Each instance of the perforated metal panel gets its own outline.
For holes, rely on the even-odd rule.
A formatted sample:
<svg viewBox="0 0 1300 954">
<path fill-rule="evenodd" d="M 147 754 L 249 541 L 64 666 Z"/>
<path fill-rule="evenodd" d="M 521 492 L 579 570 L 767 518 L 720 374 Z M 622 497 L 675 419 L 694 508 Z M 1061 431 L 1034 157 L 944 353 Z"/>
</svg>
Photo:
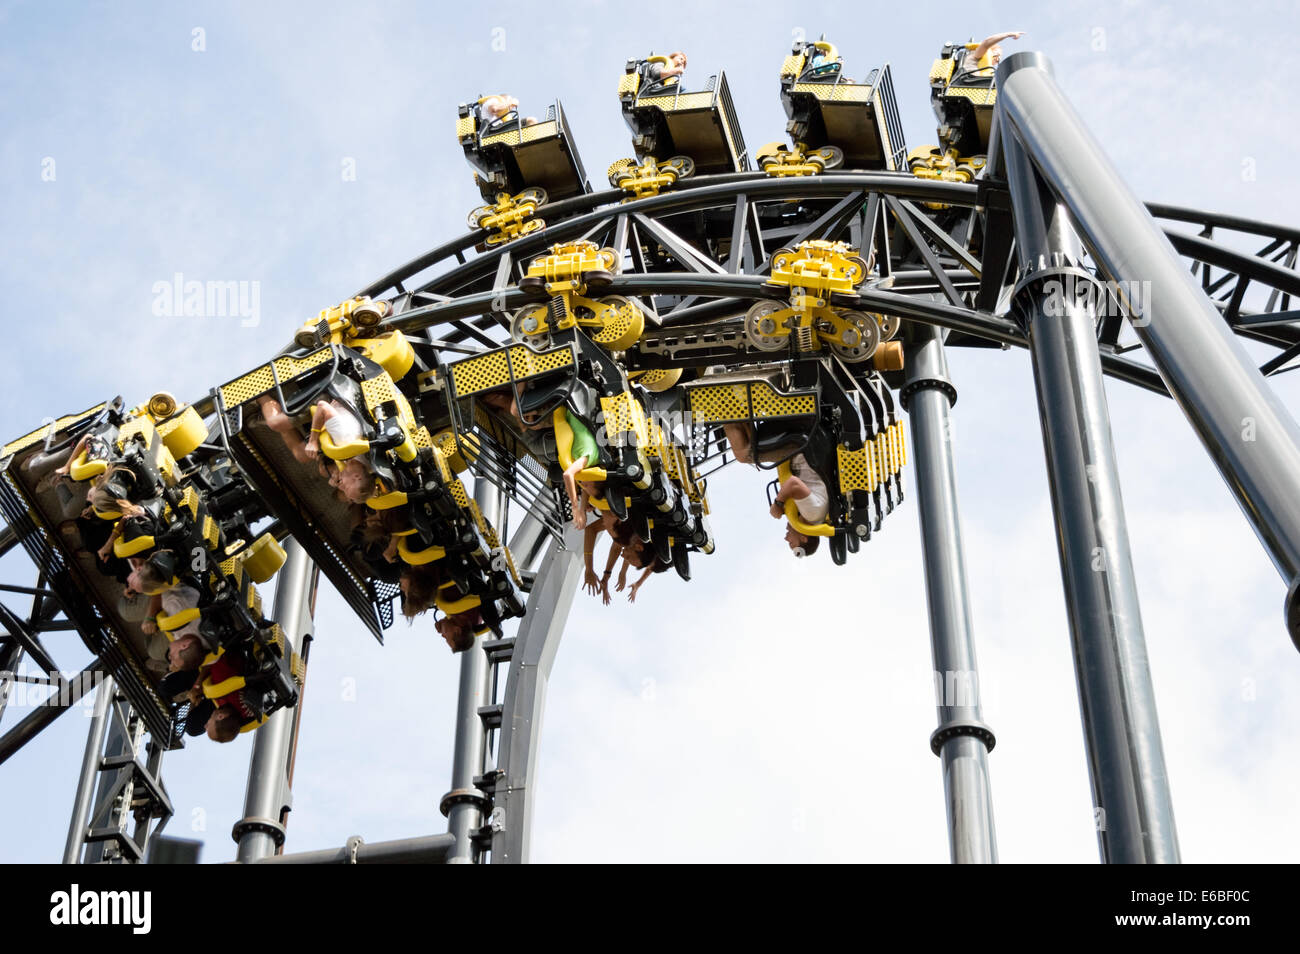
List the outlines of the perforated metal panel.
<svg viewBox="0 0 1300 954">
<path fill-rule="evenodd" d="M 976 105 L 985 106 L 991 106 L 995 104 L 997 91 L 996 87 L 949 87 L 943 94 L 948 97 L 966 98 Z"/>
<path fill-rule="evenodd" d="M 840 479 L 840 491 L 844 496 L 856 491 L 872 492 L 876 489 L 878 482 L 873 451 L 874 445 L 869 444 L 857 450 L 847 449 L 841 445 L 837 447 L 837 462 Z"/>
<path fill-rule="evenodd" d="M 794 86 L 794 92 L 801 93 L 810 93 L 820 100 L 832 102 L 867 102 L 871 91 L 872 87 L 862 85 L 839 83 L 835 84 L 827 83 L 799 83 Z"/>
<path fill-rule="evenodd" d="M 244 375 L 224 385 L 219 389 L 224 405 L 229 408 L 245 403 L 273 389 L 277 378 L 281 384 L 291 381 L 332 360 L 332 349 L 325 347 L 300 358 L 292 356 L 283 356 Z"/>
</svg>

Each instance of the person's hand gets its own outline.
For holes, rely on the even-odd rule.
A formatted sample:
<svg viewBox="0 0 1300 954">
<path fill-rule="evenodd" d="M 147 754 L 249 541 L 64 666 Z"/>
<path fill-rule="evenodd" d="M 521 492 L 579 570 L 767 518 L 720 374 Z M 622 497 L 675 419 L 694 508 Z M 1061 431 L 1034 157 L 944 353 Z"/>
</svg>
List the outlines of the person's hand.
<svg viewBox="0 0 1300 954">
<path fill-rule="evenodd" d="M 313 438 L 304 445 L 304 452 L 307 456 L 309 460 L 317 460 L 320 454 L 319 443 L 314 435 Z"/>
<path fill-rule="evenodd" d="M 144 635 L 155 635 L 158 631 L 157 624 L 152 620 L 147 619 L 141 622 L 141 630 Z"/>
<path fill-rule="evenodd" d="M 107 543 L 97 551 L 97 555 L 101 561 L 107 562 L 112 552 L 112 542 Z"/>
<path fill-rule="evenodd" d="M 629 590 L 628 595 L 629 603 L 634 603 L 638 589 L 641 584 L 639 582 L 632 585 Z"/>
<path fill-rule="evenodd" d="M 580 531 L 585 529 L 587 525 L 587 515 L 584 509 L 575 506 L 574 511 L 573 524 L 575 529 Z"/>
<path fill-rule="evenodd" d="M 625 575 L 620 574 L 615 590 L 619 592 L 623 591 L 627 584 Z"/>
<path fill-rule="evenodd" d="M 609 606 L 612 600 L 608 585 L 608 579 L 601 580 L 601 596 L 603 605 Z"/>
<path fill-rule="evenodd" d="M 770 515 L 775 519 L 779 519 L 784 516 L 784 506 L 779 502 L 773 502 L 770 507 L 769 510 Z"/>
<path fill-rule="evenodd" d="M 599 592 L 601 587 L 599 578 L 592 569 L 586 569 L 585 574 L 583 589 L 594 597 Z"/>
<path fill-rule="evenodd" d="M 203 696 L 200 684 L 197 681 L 187 692 L 186 696 L 191 705 L 197 706 L 201 703 Z"/>
</svg>

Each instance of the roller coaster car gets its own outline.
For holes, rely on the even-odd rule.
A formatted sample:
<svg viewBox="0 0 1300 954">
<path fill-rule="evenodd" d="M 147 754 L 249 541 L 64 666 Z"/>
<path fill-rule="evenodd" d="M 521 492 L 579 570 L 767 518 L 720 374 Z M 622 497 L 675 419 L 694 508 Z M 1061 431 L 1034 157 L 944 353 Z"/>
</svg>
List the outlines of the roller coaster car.
<svg viewBox="0 0 1300 954">
<path fill-rule="evenodd" d="M 642 60 L 629 60 L 618 90 L 623 116 L 633 135 L 633 143 L 637 159 L 643 162 L 649 158 L 663 163 L 675 157 L 686 157 L 692 162 L 694 171 L 705 174 L 746 170 L 750 167 L 744 141 L 724 72 L 711 76 L 704 90 L 688 92 L 681 89 L 680 76 L 669 77 L 663 82 L 655 82 L 649 74 L 653 66 L 668 62 L 666 57 L 657 56 Z"/>
<path fill-rule="evenodd" d="M 798 148 L 807 153 L 825 149 L 839 151 L 847 169 L 901 170 L 907 151 L 889 65 L 872 72 L 864 83 L 855 83 L 843 75 L 840 57 L 834 46 L 823 39 L 815 42 L 796 42 L 781 69 L 781 98 L 788 118 L 787 131 Z M 825 163 L 825 168 L 834 168 L 838 162 Z"/>
<path fill-rule="evenodd" d="M 147 598 L 125 599 L 126 556 L 150 560 L 176 583 L 192 584 L 200 595 L 198 608 L 155 620 L 163 637 L 200 617 L 223 594 L 241 602 L 243 625 L 214 631 L 220 640 L 234 642 L 264 624 L 253 580 L 264 581 L 278 569 L 283 553 L 269 536 L 252 543 L 247 523 L 252 514 L 239 511 L 223 522 L 208 511 L 206 487 L 229 487 L 234 481 L 209 459 L 192 456 L 209 433 L 195 411 L 156 400 L 148 406 L 124 410 L 120 399 L 56 421 L 0 450 L 0 510 L 42 572 L 59 605 L 143 716 L 157 739 L 169 737 L 173 710 L 169 693 L 163 692 L 158 657 L 149 650 L 159 636 L 146 636 L 140 627 Z M 87 484 L 63 485 L 44 479 L 84 438 L 94 454 L 79 453 L 70 468 L 73 481 L 87 481 L 130 459 L 150 465 L 160 480 L 152 489 L 142 480 L 132 490 L 145 513 L 125 519 L 113 514 L 81 517 Z M 244 583 L 222 576 L 225 562 L 247 567 Z M 106 561 L 94 553 L 116 527 L 120 532 Z M 180 476 L 173 454 L 191 462 L 187 474 Z M 141 498 L 142 489 L 154 495 Z"/>
<path fill-rule="evenodd" d="M 604 495 L 596 505 L 631 523 L 641 539 L 651 541 L 663 563 L 676 566 L 680 575 L 689 574 L 685 554 L 688 549 L 712 550 L 712 540 L 703 517 L 707 511 L 684 484 L 689 473 L 655 434 L 641 401 L 632 390 L 619 364 L 576 327 L 553 333 L 554 348 L 540 352 L 520 343 L 450 364 L 448 378 L 455 401 L 509 388 L 522 420 L 535 424 L 519 436 L 542 466 L 551 468 L 555 484 L 559 473 L 574 464 L 575 432 L 569 416 L 594 435 L 605 434 L 600 462 L 589 461 L 576 480 L 603 483 Z"/>
<path fill-rule="evenodd" d="M 351 545 L 355 510 L 337 499 L 333 488 L 320 475 L 318 462 L 302 463 L 293 456 L 281 436 L 268 427 L 258 406 L 262 397 L 272 396 L 291 417 L 306 416 L 315 402 L 332 399 L 345 404 L 363 425 L 361 438 L 340 446 L 322 433 L 320 442 L 324 463 L 361 458 L 391 494 L 422 479 L 430 440 L 427 430 L 416 422 L 408 399 L 382 365 L 344 346 L 333 344 L 300 354 L 285 354 L 213 390 L 222 441 L 253 492 L 306 550 L 377 639 L 392 621 L 392 602 L 398 594 L 397 584 L 378 577 Z"/>
<path fill-rule="evenodd" d="M 902 457 L 882 468 L 877 463 L 881 451 L 892 452 L 902 432 L 885 424 L 893 403 L 887 409 L 880 394 L 884 384 L 874 372 L 867 375 L 867 388 L 848 392 L 825 361 L 798 361 L 790 371 L 789 387 L 782 388 L 783 368 L 756 377 L 751 371 L 707 376 L 684 386 L 692 424 L 706 428 L 729 423 L 748 423 L 755 440 L 754 457 L 760 468 L 776 467 L 778 476 L 769 493 L 791 476 L 791 459 L 802 453 L 828 487 L 828 514 L 823 524 L 809 525 L 802 518 L 792 500 L 786 503 L 786 517 L 796 530 L 808 536 L 828 537 L 833 560 L 838 564 L 881 524 L 880 493 L 887 492 L 890 510 L 901 493 L 893 481 Z"/>
<path fill-rule="evenodd" d="M 485 201 L 496 202 L 501 195 L 513 196 L 530 187 L 544 189 L 543 200 L 555 201 L 591 191 L 560 102 L 550 106 L 545 121 L 528 124 L 517 110 L 512 110 L 502 118 L 492 120 L 483 112 L 481 99 L 473 104 L 461 104 L 458 111 L 457 136 L 467 160 L 476 173 L 476 180 Z"/>
<path fill-rule="evenodd" d="M 483 516 L 476 502 L 470 497 L 458 475 L 468 467 L 450 430 L 433 437 L 425 479 L 410 491 L 400 495 L 409 527 L 398 532 L 398 557 L 410 566 L 436 565 L 444 587 L 453 587 L 459 595 L 456 602 L 461 608 L 449 610 L 440 603 L 445 612 L 453 613 L 478 607 L 487 626 L 499 636 L 501 619 L 523 615 L 524 604 L 519 592 L 522 582 L 507 546 L 493 526 Z M 372 508 L 381 509 L 389 503 L 381 499 L 371 503 Z"/>
<path fill-rule="evenodd" d="M 967 69 L 965 61 L 968 52 L 975 44 L 949 44 L 944 46 L 938 59 L 934 61 L 929 76 L 932 106 L 939 124 L 938 132 L 943 153 L 953 152 L 961 158 L 987 155 L 996 96 L 994 67 L 985 60 L 972 69 Z"/>
</svg>

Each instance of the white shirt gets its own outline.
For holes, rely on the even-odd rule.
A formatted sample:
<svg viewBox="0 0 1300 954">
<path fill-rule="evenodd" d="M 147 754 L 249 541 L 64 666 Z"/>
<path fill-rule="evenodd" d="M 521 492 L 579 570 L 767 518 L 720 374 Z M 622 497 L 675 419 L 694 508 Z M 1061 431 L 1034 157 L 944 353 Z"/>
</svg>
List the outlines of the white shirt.
<svg viewBox="0 0 1300 954">
<path fill-rule="evenodd" d="M 362 436 L 362 429 L 361 424 L 350 410 L 333 405 L 334 414 L 325 420 L 324 427 L 335 444 L 342 446 L 357 440 Z"/>
<path fill-rule="evenodd" d="M 807 487 L 809 492 L 807 497 L 794 499 L 796 506 L 804 522 L 808 524 L 818 524 L 823 522 L 829 511 L 829 499 L 826 484 L 810 465 L 803 454 L 798 454 L 790 461 L 793 475 L 799 477 Z"/>
<path fill-rule="evenodd" d="M 162 611 L 165 616 L 172 616 L 187 609 L 197 608 L 199 601 L 199 592 L 192 587 L 182 584 L 170 588 L 162 592 L 160 596 Z M 187 635 L 199 636 L 199 618 L 196 618 L 178 629 L 170 631 L 170 636 L 173 641 Z"/>
</svg>

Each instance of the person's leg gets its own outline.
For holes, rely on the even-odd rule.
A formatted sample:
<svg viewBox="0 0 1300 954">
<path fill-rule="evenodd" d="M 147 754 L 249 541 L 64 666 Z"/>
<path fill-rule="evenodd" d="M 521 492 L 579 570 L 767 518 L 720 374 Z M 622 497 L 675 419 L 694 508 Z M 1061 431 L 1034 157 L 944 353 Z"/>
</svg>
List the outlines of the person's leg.
<svg viewBox="0 0 1300 954">
<path fill-rule="evenodd" d="M 88 440 L 87 436 L 83 435 L 78 441 L 69 455 L 65 463 L 56 469 L 53 473 L 59 476 L 64 476 L 68 474 L 73 463 L 80 455 L 86 449 Z"/>
<path fill-rule="evenodd" d="M 306 463 L 313 458 L 306 453 L 304 444 L 291 417 L 287 415 L 281 406 L 270 394 L 264 396 L 258 401 L 264 420 L 268 427 L 280 435 L 287 448 L 296 460 Z"/>
<path fill-rule="evenodd" d="M 753 435 L 750 427 L 747 423 L 734 422 L 723 424 L 724 432 L 729 442 L 733 455 L 737 461 L 749 464 L 752 460 L 752 451 Z"/>
<path fill-rule="evenodd" d="M 578 530 L 584 530 L 586 526 L 586 515 L 583 503 L 579 498 L 576 483 L 576 475 L 587 466 L 587 458 L 583 456 L 574 461 L 563 473 L 564 487 L 569 498 L 573 514 L 574 527 Z"/>
</svg>

